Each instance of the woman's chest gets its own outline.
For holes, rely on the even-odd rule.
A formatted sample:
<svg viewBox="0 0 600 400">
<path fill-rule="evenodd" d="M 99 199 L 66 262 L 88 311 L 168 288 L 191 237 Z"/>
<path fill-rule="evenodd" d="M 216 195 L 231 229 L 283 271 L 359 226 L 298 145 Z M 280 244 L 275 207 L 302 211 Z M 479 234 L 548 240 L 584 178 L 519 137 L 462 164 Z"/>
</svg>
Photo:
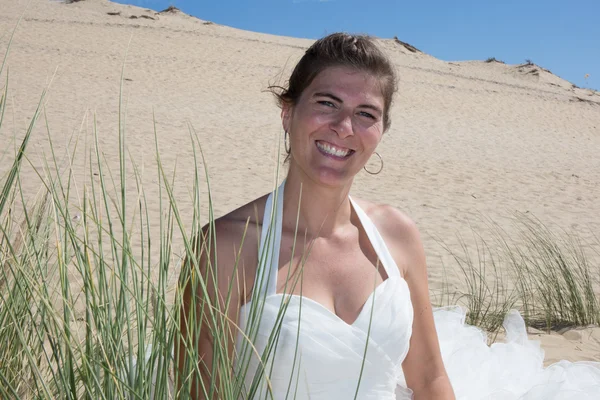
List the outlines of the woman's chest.
<svg viewBox="0 0 600 400">
<path fill-rule="evenodd" d="M 358 245 L 342 244 L 337 245 L 326 241 L 316 241 L 310 246 L 302 246 L 302 251 L 282 245 L 279 267 L 277 275 L 277 293 L 284 293 L 303 296 L 318 303 L 348 323 L 354 321 L 363 308 L 365 303 L 374 290 L 378 286 L 388 277 L 385 269 L 375 253 Z"/>
</svg>

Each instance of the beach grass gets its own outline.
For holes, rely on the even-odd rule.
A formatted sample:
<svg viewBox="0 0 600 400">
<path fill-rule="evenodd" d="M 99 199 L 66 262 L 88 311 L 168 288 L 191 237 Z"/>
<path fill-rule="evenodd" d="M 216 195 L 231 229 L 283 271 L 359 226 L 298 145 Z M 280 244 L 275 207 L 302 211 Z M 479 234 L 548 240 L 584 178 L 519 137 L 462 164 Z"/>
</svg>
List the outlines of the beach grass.
<svg viewBox="0 0 600 400">
<path fill-rule="evenodd" d="M 156 144 L 159 218 L 152 221 L 139 167 L 131 159 L 127 146 L 122 101 L 119 97 L 118 167 L 114 171 L 105 164 L 94 119 L 94 144 L 87 149 L 87 176 L 82 188 L 75 183 L 72 159 L 59 160 L 43 110 L 45 91 L 7 171 L 1 171 L 0 216 L 0 398 L 31 399 L 105 399 L 190 398 L 252 398 L 260 388 L 269 399 L 268 369 L 260 368 L 252 385 L 244 385 L 245 364 L 253 356 L 265 361 L 274 354 L 277 335 L 275 328 L 263 354 L 257 354 L 252 345 L 260 316 L 260 299 L 256 298 L 249 312 L 250 320 L 235 367 L 233 355 L 226 344 L 232 335 L 227 317 L 228 299 L 222 302 L 213 297 L 217 263 L 202 269 L 198 260 L 205 254 L 214 254 L 216 241 L 208 175 L 199 175 L 206 170 L 197 136 L 190 127 L 190 144 L 195 149 L 192 218 L 183 222 L 173 190 L 175 172 L 166 172 Z M 43 169 L 35 168 L 28 158 L 28 147 L 34 127 L 45 122 L 50 153 L 44 160 Z M 204 333 L 213 339 L 213 365 L 202 365 L 197 341 Z M 40 188 L 36 197 L 22 187 L 23 168 L 40 179 Z M 8 90 L 8 76 L 0 100 L 0 131 L 4 138 L 9 136 L 2 128 Z M 193 306 L 187 315 L 181 313 L 184 288 L 191 288 Z M 202 201 L 208 201 L 209 215 L 201 215 Z M 219 379 L 201 379 L 206 370 Z M 206 199 L 202 194 L 201 181 L 208 185 Z M 180 273 L 181 277 L 174 285 L 169 278 Z M 201 219 L 211 221 L 203 231 Z M 175 231 L 182 240 L 174 244 Z M 158 236 L 150 234 L 158 224 Z M 176 360 L 184 361 L 175 369 Z"/>
<path fill-rule="evenodd" d="M 512 220 L 519 234 L 515 237 L 510 235 L 497 224 L 487 221 L 490 233 L 487 239 L 473 231 L 475 245 L 471 248 L 459 237 L 459 248 L 453 248 L 441 240 L 437 241 L 452 259 L 458 268 L 446 268 L 446 270 L 458 270 L 458 286 L 464 289 L 450 293 L 448 288 L 443 289 L 444 295 L 437 305 L 460 304 L 468 310 L 466 322 L 494 333 L 501 329 L 504 317 L 509 310 L 516 309 L 522 314 L 528 326 L 549 331 L 570 327 L 600 325 L 600 241 L 595 237 L 585 242 L 578 233 L 551 228 L 533 215 L 520 213 L 514 215 Z"/>
</svg>

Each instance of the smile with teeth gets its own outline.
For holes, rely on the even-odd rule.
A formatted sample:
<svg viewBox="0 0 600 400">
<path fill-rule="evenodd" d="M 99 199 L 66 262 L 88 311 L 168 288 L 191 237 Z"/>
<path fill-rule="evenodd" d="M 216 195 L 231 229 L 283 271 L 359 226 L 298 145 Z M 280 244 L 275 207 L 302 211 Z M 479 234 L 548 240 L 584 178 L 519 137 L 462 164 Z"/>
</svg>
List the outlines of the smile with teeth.
<svg viewBox="0 0 600 400">
<path fill-rule="evenodd" d="M 321 141 L 317 141 L 316 144 L 319 149 L 326 154 L 341 158 L 343 158 L 349 155 L 354 151 L 350 149 L 345 149 L 339 148 L 330 144 L 326 142 Z"/>
</svg>

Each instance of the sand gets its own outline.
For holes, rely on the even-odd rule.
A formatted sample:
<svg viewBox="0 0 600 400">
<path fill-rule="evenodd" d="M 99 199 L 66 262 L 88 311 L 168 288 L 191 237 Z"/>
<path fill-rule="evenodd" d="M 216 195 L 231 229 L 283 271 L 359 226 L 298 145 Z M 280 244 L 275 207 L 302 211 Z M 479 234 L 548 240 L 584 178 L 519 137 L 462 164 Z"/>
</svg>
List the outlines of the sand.
<svg viewBox="0 0 600 400">
<path fill-rule="evenodd" d="M 161 13 L 102 0 L 85 0 L 71 4 L 46 0 L 0 0 L 0 48 L 3 53 L 13 28 L 22 15 L 9 55 L 9 102 L 0 137 L 0 173 L 6 171 L 12 159 L 14 140 L 22 137 L 43 90 L 50 84 L 44 105 L 52 140 L 60 157 L 71 153 L 79 196 L 90 172 L 82 166 L 92 145 L 94 116 L 106 165 L 116 173 L 118 163 L 117 142 L 121 70 L 124 66 L 123 95 L 128 146 L 141 168 L 151 213 L 158 214 L 153 123 L 155 115 L 160 151 L 167 171 L 177 165 L 176 191 L 184 217 L 189 217 L 189 187 L 194 174 L 189 126 L 193 126 L 202 145 L 209 171 L 216 217 L 273 189 L 282 132 L 278 108 L 266 88 L 281 81 L 312 41 L 243 31 L 205 21 L 176 11 Z M 578 88 L 536 65 L 506 65 L 498 62 L 470 61 L 444 62 L 393 39 L 381 39 L 380 43 L 396 65 L 400 78 L 400 91 L 392 110 L 392 125 L 378 149 L 386 163 L 383 172 L 376 176 L 358 174 L 352 195 L 394 205 L 411 216 L 421 229 L 428 257 L 432 291 L 442 287 L 444 275 L 452 289 L 461 290 L 460 275 L 439 240 L 458 250 L 458 236 L 474 247 L 473 231 L 485 236 L 491 219 L 511 237 L 516 237 L 515 212 L 533 215 L 557 230 L 574 230 L 586 241 L 600 230 L 600 93 Z M 576 334 L 533 332 L 547 351 L 548 361 L 600 359 L 600 328 L 586 328 Z M 48 154 L 49 140 L 43 119 L 34 130 L 30 155 L 32 165 L 41 168 L 43 154 Z M 40 185 L 31 167 L 24 168 L 24 190 L 34 196 Z"/>
</svg>

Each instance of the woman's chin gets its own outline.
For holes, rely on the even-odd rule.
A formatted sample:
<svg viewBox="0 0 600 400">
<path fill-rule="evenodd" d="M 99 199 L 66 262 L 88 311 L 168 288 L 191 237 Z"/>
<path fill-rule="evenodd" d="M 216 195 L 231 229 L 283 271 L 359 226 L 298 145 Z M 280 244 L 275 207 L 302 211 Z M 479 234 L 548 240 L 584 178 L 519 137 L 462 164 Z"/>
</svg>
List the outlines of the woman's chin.
<svg viewBox="0 0 600 400">
<path fill-rule="evenodd" d="M 329 165 L 317 165 L 314 163 L 309 163 L 310 167 L 306 168 L 300 167 L 301 173 L 317 184 L 329 187 L 336 187 L 345 186 L 352 183 L 353 179 L 356 174 L 351 171 L 346 167 L 333 167 Z M 291 168 L 295 168 L 292 164 Z M 295 167 L 298 167 L 297 163 Z"/>
<path fill-rule="evenodd" d="M 346 170 L 341 170 L 323 167 L 317 169 L 313 175 L 318 183 L 324 186 L 335 187 L 344 186 L 352 182 L 354 175 L 350 173 Z"/>
</svg>

